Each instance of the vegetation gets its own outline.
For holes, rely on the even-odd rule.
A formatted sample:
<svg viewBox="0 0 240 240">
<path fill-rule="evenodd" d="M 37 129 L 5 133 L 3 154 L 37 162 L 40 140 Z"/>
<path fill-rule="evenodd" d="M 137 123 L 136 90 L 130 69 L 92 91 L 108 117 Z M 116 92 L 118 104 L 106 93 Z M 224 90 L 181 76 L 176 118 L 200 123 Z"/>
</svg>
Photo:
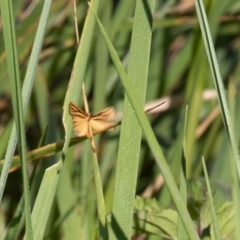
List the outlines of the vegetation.
<svg viewBox="0 0 240 240">
<path fill-rule="evenodd" d="M 13 4 L 7 0 L 1 0 L 0 5 L 1 12 L 0 81 L 0 167 L 1 171 L 0 182 L 0 239 L 148 239 L 240 239 L 240 196 L 239 181 L 240 177 L 239 158 L 240 117 L 238 108 L 240 99 L 238 90 L 240 69 L 239 32 L 239 21 L 240 3 L 231 0 L 219 1 L 208 0 L 182 1 L 156 1 L 152 0 L 124 1 L 99 0 L 85 1 L 18 1 Z M 86 130 L 88 137 L 76 137 L 73 130 L 72 116 L 68 113 L 70 100 L 85 111 L 86 122 L 88 110 L 94 114 L 109 106 L 114 106 L 116 112 L 115 119 L 104 128 Z"/>
</svg>

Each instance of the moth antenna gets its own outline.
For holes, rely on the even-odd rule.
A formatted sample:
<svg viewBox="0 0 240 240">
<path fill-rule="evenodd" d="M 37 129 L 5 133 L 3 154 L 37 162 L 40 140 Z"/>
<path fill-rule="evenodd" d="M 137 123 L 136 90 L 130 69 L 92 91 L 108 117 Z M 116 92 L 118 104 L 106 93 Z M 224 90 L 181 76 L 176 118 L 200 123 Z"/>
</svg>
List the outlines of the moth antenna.
<svg viewBox="0 0 240 240">
<path fill-rule="evenodd" d="M 146 110 L 145 109 L 145 113 L 148 113 L 154 109 L 165 103 L 167 101 L 165 101 L 161 103 L 156 105 L 156 106 L 153 107 Z"/>
</svg>

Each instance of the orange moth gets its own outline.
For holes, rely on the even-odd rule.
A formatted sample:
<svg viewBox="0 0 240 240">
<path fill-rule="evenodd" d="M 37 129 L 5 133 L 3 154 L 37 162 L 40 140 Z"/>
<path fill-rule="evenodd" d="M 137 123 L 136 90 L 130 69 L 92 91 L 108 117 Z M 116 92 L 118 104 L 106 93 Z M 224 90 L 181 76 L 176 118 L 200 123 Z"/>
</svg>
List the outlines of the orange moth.
<svg viewBox="0 0 240 240">
<path fill-rule="evenodd" d="M 74 133 L 79 137 L 87 136 L 85 137 L 90 138 L 91 138 L 90 130 L 89 128 L 91 127 L 93 132 L 98 131 L 104 130 L 113 125 L 112 121 L 115 115 L 115 111 L 113 107 L 109 107 L 104 109 L 96 114 L 92 115 L 90 113 L 86 113 L 72 102 L 70 102 L 69 107 L 69 112 L 72 117 Z"/>
<path fill-rule="evenodd" d="M 115 111 L 113 107 L 109 107 L 104 109 L 96 114 L 92 115 L 90 113 L 86 113 L 72 102 L 70 102 L 69 105 L 69 112 L 72 117 L 74 131 L 77 136 L 80 137 L 86 136 L 87 138 L 91 138 L 90 130 L 89 127 L 91 127 L 93 131 L 93 133 L 97 132 L 101 132 L 101 131 L 113 128 L 121 124 L 121 121 L 115 124 L 112 121 L 115 115 Z M 145 113 L 149 113 L 152 110 L 165 103 L 166 102 L 161 102 L 163 103 L 158 104 L 155 106 L 146 110 L 145 109 Z"/>
</svg>

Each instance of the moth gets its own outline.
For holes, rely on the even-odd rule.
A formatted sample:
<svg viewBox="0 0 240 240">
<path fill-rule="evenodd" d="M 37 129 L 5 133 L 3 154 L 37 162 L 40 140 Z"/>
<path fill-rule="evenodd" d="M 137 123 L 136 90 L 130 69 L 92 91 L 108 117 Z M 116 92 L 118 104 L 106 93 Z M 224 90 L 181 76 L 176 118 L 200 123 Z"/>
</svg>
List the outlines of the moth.
<svg viewBox="0 0 240 240">
<path fill-rule="evenodd" d="M 113 107 L 108 107 L 93 115 L 89 114 L 91 113 L 86 113 L 76 105 L 72 102 L 70 102 L 69 105 L 69 112 L 72 117 L 74 133 L 79 137 L 87 136 L 85 137 L 90 138 L 91 138 L 90 126 L 93 132 L 104 130 L 113 125 L 112 121 L 115 116 L 115 111 Z"/>
</svg>

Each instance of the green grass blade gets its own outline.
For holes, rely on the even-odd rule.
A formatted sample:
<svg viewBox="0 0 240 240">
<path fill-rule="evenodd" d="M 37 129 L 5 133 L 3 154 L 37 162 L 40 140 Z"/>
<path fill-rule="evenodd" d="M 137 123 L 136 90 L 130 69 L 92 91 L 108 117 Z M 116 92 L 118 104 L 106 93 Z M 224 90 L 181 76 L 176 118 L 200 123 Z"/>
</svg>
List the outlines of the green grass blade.
<svg viewBox="0 0 240 240">
<path fill-rule="evenodd" d="M 22 231 L 24 224 L 24 216 L 23 211 L 24 207 L 23 196 L 22 196 L 14 213 L 14 215 L 10 222 L 8 226 L 8 230 L 6 236 L 5 235 L 5 240 L 15 240 L 19 239 L 19 237 Z M 32 187 L 35 180 L 35 175 L 38 164 L 38 162 L 37 161 L 34 165 L 34 168 L 31 175 L 30 180 L 30 188 L 32 191 Z M 48 127 L 46 127 L 40 140 L 39 145 L 40 146 L 42 146 L 44 144 Z"/>
<path fill-rule="evenodd" d="M 67 89 L 64 105 L 63 121 L 65 129 L 66 134 L 63 148 L 59 162 L 51 167 L 46 171 L 38 194 L 37 199 L 37 203 L 34 207 L 33 222 L 37 224 L 37 219 L 40 218 L 44 225 L 44 231 L 46 226 L 46 225 L 53 201 L 53 197 L 55 194 L 60 172 L 61 172 L 63 164 L 68 148 L 72 131 L 72 122 L 71 117 L 68 113 L 68 108 L 70 100 L 76 102 L 81 94 L 81 88 L 84 76 L 88 58 L 95 21 L 95 19 L 92 13 L 88 12 L 81 37 L 81 41 L 78 48 L 77 53 L 74 64 L 71 79 L 68 90 Z M 74 200 L 73 198 L 67 202 L 65 207 L 69 209 L 73 206 L 71 205 Z M 92 1 L 93 6 L 96 12 L 97 11 L 98 5 L 98 1 Z M 40 205 L 47 205 L 44 212 L 41 209 Z M 65 214 L 60 207 L 60 215 Z"/>
<path fill-rule="evenodd" d="M 111 24 L 112 29 L 111 36 L 114 37 L 116 33 L 119 29 L 124 20 L 130 16 L 132 16 L 132 12 L 134 11 L 135 3 L 136 5 L 136 0 L 132 0 L 134 1 L 120 1 L 112 20 Z"/>
<path fill-rule="evenodd" d="M 83 210 L 81 218 L 81 226 L 83 234 L 82 240 L 83 239 L 94 239 L 96 235 L 94 232 L 96 231 L 96 196 L 95 192 L 88 190 L 94 188 L 93 179 L 93 168 L 91 158 L 91 153 L 92 155 L 90 143 L 86 141 L 83 144 L 84 151 L 83 152 L 81 162 L 82 162 L 81 167 L 81 171 L 79 182 L 79 187 L 81 190 L 80 200 Z"/>
<path fill-rule="evenodd" d="M 95 15 L 99 27 L 103 35 L 110 54 L 116 68 L 119 74 L 121 80 L 123 84 L 128 97 L 143 131 L 145 135 L 147 141 L 158 165 L 161 171 L 165 181 L 168 187 L 174 202 L 176 206 L 181 218 L 187 233 L 190 239 L 200 239 L 196 231 L 193 223 L 185 205 L 181 198 L 180 194 L 173 177 L 171 173 L 161 149 L 154 134 L 150 124 L 148 121 L 142 108 L 138 103 L 138 98 L 135 94 L 135 89 L 132 85 L 128 78 L 128 77 L 114 48 L 101 23 L 96 14 Z"/>
<path fill-rule="evenodd" d="M 180 193 L 184 203 L 185 203 L 185 206 L 187 206 L 187 192 L 186 173 L 186 169 L 183 168 L 186 166 L 186 141 L 185 137 L 187 124 L 187 120 L 188 106 L 186 106 L 185 116 L 184 127 L 183 137 L 182 158 L 181 170 L 180 183 Z M 178 223 L 178 239 L 187 239 L 187 235 L 183 224 L 181 220 L 179 218 Z"/>
<path fill-rule="evenodd" d="M 88 15 L 86 19 L 83 31 L 81 36 L 81 40 L 76 57 L 73 68 L 73 70 L 70 83 L 69 82 L 69 87 L 65 97 L 64 104 L 63 120 L 64 128 L 65 126 L 66 136 L 65 143 L 63 149 L 64 153 L 67 149 L 69 144 L 70 138 L 72 131 L 72 120 L 70 115 L 69 114 L 69 105 L 70 101 L 77 103 L 79 99 L 79 96 L 81 96 L 81 88 L 83 81 L 85 73 L 89 51 L 91 43 L 92 36 L 94 28 L 95 22 L 94 16 L 90 13 L 88 13 Z M 93 0 L 95 1 L 92 1 L 93 8 L 94 8 L 96 12 L 99 4 L 98 0 Z"/>
<path fill-rule="evenodd" d="M 39 57 L 43 42 L 46 26 L 49 13 L 51 4 L 52 1 L 46 1 L 43 10 L 37 31 L 32 50 L 28 66 L 23 85 L 22 94 L 23 110 L 24 116 L 25 114 L 32 89 L 33 83 L 35 79 L 36 72 L 36 68 L 39 58 Z M 0 183 L 1 188 L 0 189 L 0 203 L 2 198 L 2 197 L 5 185 L 7 180 L 9 169 L 11 165 L 12 157 L 15 150 L 16 144 L 17 143 L 16 130 L 15 125 L 13 125 L 8 147 L 5 155 L 5 159 L 3 167 L 1 174 Z"/>
<path fill-rule="evenodd" d="M 97 80 L 94 82 L 93 97 L 93 107 L 92 111 L 95 112 L 99 111 L 101 109 L 105 108 L 106 104 L 106 95 L 102 93 L 106 92 L 105 91 L 105 85 L 109 70 L 108 68 L 109 60 L 109 54 L 102 36 L 100 35 L 99 35 L 96 40 L 95 59 L 94 57 L 95 65 L 94 78 Z M 107 0 L 107 4 L 103 2 L 101 3 L 100 1 L 100 6 L 103 5 L 102 7 L 104 8 L 103 23 L 108 29 L 111 21 L 110 16 L 111 18 L 111 13 L 112 5 L 109 0 Z M 98 140 L 100 139 L 96 136 L 95 141 L 96 145 L 98 145 Z"/>
<path fill-rule="evenodd" d="M 0 147 L 1 145 L 0 152 L 0 156 L 2 159 L 4 155 L 7 147 L 8 146 L 8 142 L 11 132 L 13 124 L 13 120 L 12 120 L 10 121 L 9 121 L 3 133 L 1 133 L 0 140 Z M 0 173 L 2 169 L 2 165 L 0 168 Z M 3 163 L 2 161 L 2 163 L 1 166 Z"/>
<path fill-rule="evenodd" d="M 124 239 L 124 237 L 130 238 L 132 231 L 133 212 L 137 179 L 141 140 L 142 132 L 130 103 L 126 95 L 125 94 L 123 113 L 123 119 L 121 129 L 116 176 L 113 201 L 111 239 Z M 152 16 L 154 0 L 144 2 L 140 1 L 136 1 L 135 13 L 132 37 L 131 43 L 130 58 L 128 70 L 128 75 L 132 77 L 129 78 L 132 82 L 139 100 L 139 105 L 143 110 L 145 100 L 149 61 L 152 30 Z M 141 36 L 144 31 L 144 38 Z M 124 192 L 125 197 L 122 196 Z"/>
<path fill-rule="evenodd" d="M 23 215 L 24 209 L 24 201 L 23 196 L 22 196 L 14 213 L 14 215 L 11 221 L 8 226 L 6 235 L 4 239 L 7 240 L 17 240 L 19 236 L 21 231 L 24 224 L 24 213 Z"/>
<path fill-rule="evenodd" d="M 57 201 L 60 214 L 60 219 L 63 219 L 61 226 L 61 227 L 66 239 L 74 239 L 78 236 L 80 231 L 79 227 L 81 223 L 75 206 L 76 206 L 77 200 L 77 194 L 72 187 L 71 176 L 70 177 L 71 172 L 69 171 L 68 164 L 69 161 L 72 160 L 72 150 L 71 152 L 69 148 L 68 154 L 67 152 L 64 168 L 61 171 L 61 175 L 58 182 L 58 186 L 56 194 L 56 201 Z M 47 203 L 51 205 L 51 202 Z"/>
<path fill-rule="evenodd" d="M 212 39 L 203 3 L 201 0 L 195 0 L 196 8 L 201 29 L 204 42 L 213 79 L 215 87 L 217 91 L 219 104 L 220 104 L 223 121 L 228 139 L 229 146 L 231 151 L 230 161 L 231 165 L 232 176 L 233 182 L 233 196 L 236 213 L 235 217 L 236 219 L 236 223 L 240 222 L 240 193 L 239 189 L 240 171 L 240 162 L 238 150 L 236 142 L 232 125 L 232 120 L 231 120 L 224 89 L 219 69 Z M 240 239 L 240 230 L 236 225 L 236 239 Z"/>
<path fill-rule="evenodd" d="M 93 168 L 95 185 L 96 191 L 97 205 L 98 215 L 99 227 L 99 231 L 101 239 L 107 240 L 108 239 L 108 235 L 106 219 L 106 214 L 104 198 L 102 185 L 101 180 L 100 172 L 97 158 L 96 151 L 94 152 L 92 149 L 92 154 Z"/>
<path fill-rule="evenodd" d="M 82 95 L 82 84 L 84 80 L 89 53 L 91 46 L 91 42 L 93 38 L 93 33 L 95 25 L 95 19 L 92 13 L 89 10 L 85 21 L 83 30 L 81 36 L 81 40 L 78 49 L 74 64 L 70 83 L 67 91 L 65 97 L 63 109 L 63 122 L 65 130 L 66 135 L 65 136 L 65 140 L 60 161 L 63 162 L 68 149 L 73 127 L 72 126 L 72 121 L 71 117 L 69 113 L 69 105 L 70 101 L 77 103 Z M 92 0 L 93 8 L 97 11 L 99 3 L 99 0 Z M 64 202 L 62 203 L 68 206 L 64 206 L 70 209 L 71 205 L 70 205 L 72 201 Z M 60 214 L 65 214 L 63 213 L 60 208 Z M 70 222 L 73 219 L 69 219 Z M 61 201 L 61 199 L 58 200 Z"/>
<path fill-rule="evenodd" d="M 200 25 L 205 46 L 206 51 L 208 58 L 213 78 L 214 84 L 218 94 L 218 98 L 222 113 L 223 120 L 225 127 L 226 132 L 229 139 L 230 148 L 234 157 L 238 172 L 239 180 L 240 178 L 240 162 L 239 155 L 232 127 L 232 122 L 230 116 L 229 110 L 227 105 L 227 101 L 225 95 L 224 87 L 222 81 L 219 69 L 215 52 L 207 19 L 203 4 L 201 0 L 195 0 L 197 13 L 198 15 Z"/>
<path fill-rule="evenodd" d="M 52 207 L 52 203 L 55 195 L 55 192 L 51 190 L 57 187 L 57 185 L 60 171 L 59 170 L 59 166 L 56 164 L 46 170 L 39 190 L 37 198 L 35 202 L 32 214 L 32 222 L 34 231 L 33 233 L 34 239 L 38 239 L 39 240 L 43 239 L 44 234 L 46 227 L 50 211 Z"/>
<path fill-rule="evenodd" d="M 195 165 L 195 161 L 194 161 L 197 149 L 196 148 L 198 145 L 196 141 L 192 141 L 192 139 L 195 134 L 199 121 L 201 109 L 206 106 L 203 101 L 201 96 L 203 92 L 205 87 L 212 86 L 209 65 L 208 67 L 207 57 L 204 51 L 204 45 L 201 39 L 200 29 L 196 27 L 195 31 L 191 31 L 191 41 L 189 37 L 188 46 L 190 51 L 187 52 L 190 54 L 185 53 L 188 57 L 187 65 L 189 68 L 187 77 L 186 82 L 186 100 L 189 105 L 189 115 L 188 126 L 186 134 L 186 142 L 188 146 L 187 153 L 187 158 L 188 162 L 187 167 L 187 178 L 196 178 L 196 174 L 194 177 L 194 171 L 192 171 Z M 212 31 L 214 40 L 218 34 L 216 34 L 220 24 L 218 20 L 223 11 L 224 7 L 223 6 L 225 2 L 221 1 L 221 3 L 215 2 L 209 3 L 208 9 L 208 13 L 210 17 L 209 22 L 211 26 Z M 175 58 L 175 63 L 179 64 L 180 59 Z M 182 57 L 184 62 L 185 57 Z M 170 71 L 174 74 L 175 71 Z M 201 163 L 200 165 L 201 169 L 202 167 Z M 199 163 L 202 161 L 198 161 Z"/>
<path fill-rule="evenodd" d="M 19 143 L 19 150 L 20 154 L 22 175 L 23 179 L 24 199 L 25 226 L 26 228 L 27 239 L 33 239 L 31 218 L 30 211 L 30 205 L 29 186 L 27 168 L 26 150 L 24 122 L 21 89 L 18 61 L 18 60 L 15 29 L 14 23 L 13 12 L 12 8 L 11 1 L 1 1 L 1 6 L 3 29 L 5 46 L 6 50 L 7 63 L 10 85 L 11 85 L 12 99 L 13 108 L 15 123 L 16 123 L 17 135 Z"/>
<path fill-rule="evenodd" d="M 209 199 L 211 208 L 211 212 L 213 228 L 215 239 L 221 240 L 222 238 L 220 231 L 220 228 L 218 222 L 213 200 L 211 188 L 210 184 L 206 167 L 205 162 L 203 157 L 202 160 L 203 167 L 206 183 L 207 186 Z"/>
</svg>

